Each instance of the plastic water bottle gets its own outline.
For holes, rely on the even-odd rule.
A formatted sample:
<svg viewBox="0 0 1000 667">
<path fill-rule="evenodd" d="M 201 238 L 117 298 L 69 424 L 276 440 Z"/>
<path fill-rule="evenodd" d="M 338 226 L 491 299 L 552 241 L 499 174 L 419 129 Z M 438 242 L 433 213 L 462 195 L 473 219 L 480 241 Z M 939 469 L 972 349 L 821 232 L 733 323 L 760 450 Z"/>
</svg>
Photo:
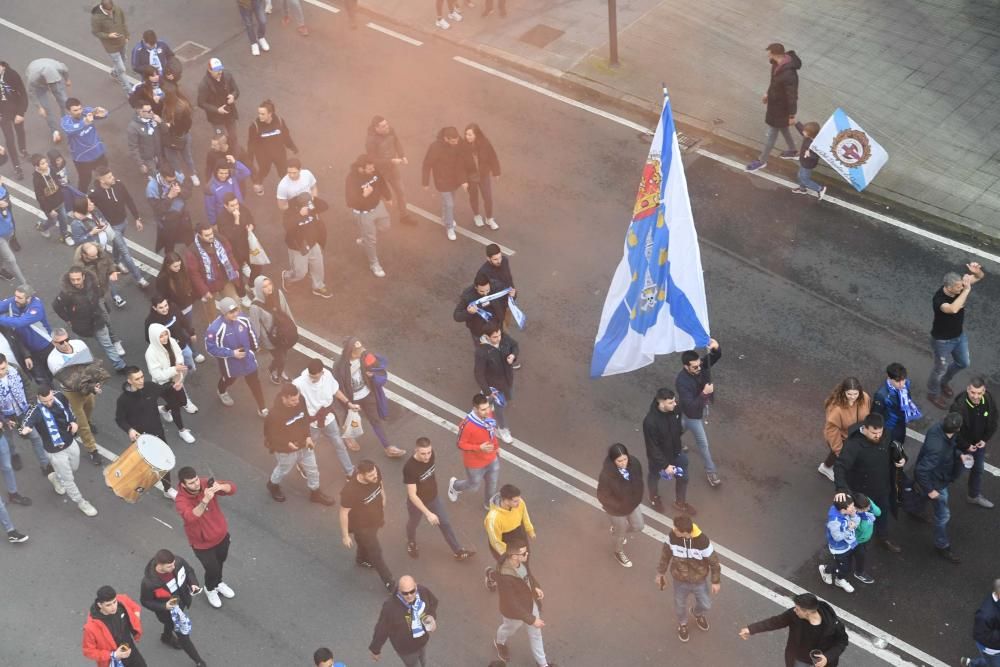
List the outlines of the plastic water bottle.
<svg viewBox="0 0 1000 667">
<path fill-rule="evenodd" d="M 679 466 L 674 466 L 675 474 L 671 474 L 665 470 L 660 470 L 660 477 L 665 480 L 671 480 L 676 477 L 681 478 L 685 476 L 685 472 L 683 468 Z"/>
</svg>

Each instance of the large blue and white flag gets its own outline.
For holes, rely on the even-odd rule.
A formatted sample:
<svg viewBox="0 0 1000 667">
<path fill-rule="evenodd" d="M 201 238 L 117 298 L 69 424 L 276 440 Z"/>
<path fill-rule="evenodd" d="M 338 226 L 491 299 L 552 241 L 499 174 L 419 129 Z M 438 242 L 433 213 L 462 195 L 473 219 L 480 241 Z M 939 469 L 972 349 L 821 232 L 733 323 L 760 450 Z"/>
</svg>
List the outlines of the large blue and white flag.
<svg viewBox="0 0 1000 667">
<path fill-rule="evenodd" d="M 841 109 L 837 108 L 823 126 L 811 145 L 811 150 L 821 157 L 858 191 L 864 190 L 888 160 L 888 155 L 884 148 L 879 144 Z"/>
<path fill-rule="evenodd" d="M 595 343 L 590 375 L 597 377 L 629 372 L 653 363 L 655 356 L 707 346 L 709 342 L 709 324 L 699 247 L 668 95 L 665 89 L 663 109 L 645 165 L 624 247 L 624 254 L 613 277 L 605 302 Z"/>
</svg>

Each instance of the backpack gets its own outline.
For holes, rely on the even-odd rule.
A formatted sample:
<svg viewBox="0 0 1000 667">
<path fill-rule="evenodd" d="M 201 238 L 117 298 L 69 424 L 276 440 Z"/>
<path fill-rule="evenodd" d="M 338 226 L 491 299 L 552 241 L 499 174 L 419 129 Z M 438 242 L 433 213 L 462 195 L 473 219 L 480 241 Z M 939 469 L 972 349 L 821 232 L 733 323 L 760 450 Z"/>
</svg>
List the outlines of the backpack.
<svg viewBox="0 0 1000 667">
<path fill-rule="evenodd" d="M 269 313 L 272 315 L 272 325 L 268 331 L 268 335 L 275 347 L 282 349 L 291 349 L 297 342 L 299 337 L 296 325 L 292 319 L 287 314 L 280 310 Z"/>
</svg>

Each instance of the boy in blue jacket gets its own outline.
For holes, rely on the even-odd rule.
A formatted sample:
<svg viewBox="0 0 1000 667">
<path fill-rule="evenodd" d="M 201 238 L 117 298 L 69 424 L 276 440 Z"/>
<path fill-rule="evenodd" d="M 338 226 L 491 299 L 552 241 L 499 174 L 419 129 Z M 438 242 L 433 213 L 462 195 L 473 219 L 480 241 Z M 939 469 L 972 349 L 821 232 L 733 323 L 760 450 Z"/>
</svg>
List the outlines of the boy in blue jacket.
<svg viewBox="0 0 1000 667">
<path fill-rule="evenodd" d="M 852 560 L 857 543 L 856 532 L 859 522 L 853 496 L 848 495 L 842 500 L 835 500 L 828 510 L 826 525 L 826 533 L 829 551 L 833 556 L 835 563 L 833 573 L 829 573 L 825 564 L 819 565 L 819 572 L 822 579 L 827 585 L 834 585 L 849 593 L 853 592 L 854 588 L 847 580 L 847 576 L 851 573 Z"/>
</svg>

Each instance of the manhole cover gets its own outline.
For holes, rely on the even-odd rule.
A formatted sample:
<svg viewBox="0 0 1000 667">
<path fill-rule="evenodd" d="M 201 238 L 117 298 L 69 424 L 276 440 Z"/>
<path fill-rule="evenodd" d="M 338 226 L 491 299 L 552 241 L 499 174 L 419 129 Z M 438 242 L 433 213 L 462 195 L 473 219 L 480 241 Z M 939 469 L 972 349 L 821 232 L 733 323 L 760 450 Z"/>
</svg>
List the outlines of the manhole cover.
<svg viewBox="0 0 1000 667">
<path fill-rule="evenodd" d="M 195 60 L 207 53 L 210 49 L 207 47 L 191 41 L 186 41 L 175 49 L 175 55 L 183 62 L 190 62 Z"/>
<path fill-rule="evenodd" d="M 539 48 L 543 48 L 563 35 L 564 31 L 553 28 L 543 24 L 539 24 L 529 30 L 520 37 L 520 41 L 530 44 Z"/>
<path fill-rule="evenodd" d="M 678 144 L 681 150 L 686 151 L 691 149 L 700 142 L 700 138 L 690 136 L 678 131 L 677 136 Z"/>
</svg>

